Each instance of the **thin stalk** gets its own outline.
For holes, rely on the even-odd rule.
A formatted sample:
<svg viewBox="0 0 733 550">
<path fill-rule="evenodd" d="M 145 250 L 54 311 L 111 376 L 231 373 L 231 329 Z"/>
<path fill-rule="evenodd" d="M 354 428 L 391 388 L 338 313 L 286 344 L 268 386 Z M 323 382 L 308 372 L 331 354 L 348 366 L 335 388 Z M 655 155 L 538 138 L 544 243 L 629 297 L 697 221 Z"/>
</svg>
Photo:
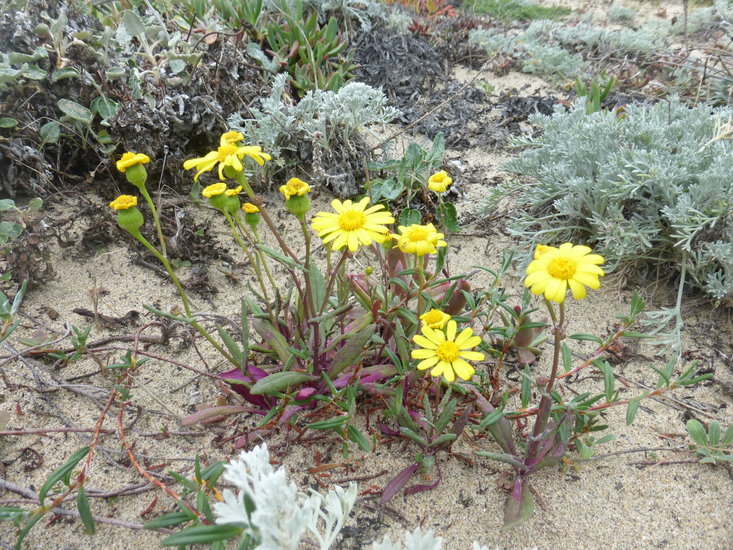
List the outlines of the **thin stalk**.
<svg viewBox="0 0 733 550">
<path fill-rule="evenodd" d="M 239 367 L 237 361 L 220 345 L 213 338 L 198 322 L 193 319 L 189 302 L 186 293 L 167 259 L 150 243 L 138 231 L 131 234 L 154 254 L 161 262 L 171 278 L 182 300 L 187 318 L 187 322 L 211 343 L 214 348 L 234 366 Z"/>
<path fill-rule="evenodd" d="M 154 203 L 151 198 L 145 186 L 143 185 L 139 187 L 139 188 L 147 203 L 151 210 L 157 235 L 160 243 L 162 256 L 167 257 L 166 246 L 158 213 Z"/>
</svg>

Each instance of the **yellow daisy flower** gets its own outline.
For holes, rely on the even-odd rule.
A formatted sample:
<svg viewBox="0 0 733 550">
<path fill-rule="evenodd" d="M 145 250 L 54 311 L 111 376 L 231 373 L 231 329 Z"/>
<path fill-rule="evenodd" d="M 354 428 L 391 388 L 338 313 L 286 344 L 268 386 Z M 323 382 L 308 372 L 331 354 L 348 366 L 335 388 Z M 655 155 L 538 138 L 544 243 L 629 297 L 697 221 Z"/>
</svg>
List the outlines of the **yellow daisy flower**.
<svg viewBox="0 0 733 550">
<path fill-rule="evenodd" d="M 541 244 L 538 244 L 535 249 L 534 256 L 533 256 L 535 260 L 538 259 L 546 253 L 558 249 L 555 247 L 549 246 Z"/>
<path fill-rule="evenodd" d="M 408 227 L 403 226 L 399 226 L 400 235 L 393 235 L 397 240 L 396 246 L 403 252 L 420 256 L 437 253 L 437 247 L 442 247 L 447 246 L 442 233 L 438 233 L 434 225 L 432 223 L 425 225 L 414 224 Z"/>
<path fill-rule="evenodd" d="M 365 196 L 360 202 L 354 204 L 350 199 L 343 202 L 337 199 L 333 200 L 331 204 L 336 213 L 320 212 L 312 220 L 312 227 L 325 244 L 333 242 L 332 246 L 335 251 L 347 246 L 351 252 L 355 252 L 360 245 L 369 245 L 374 241 L 381 243 L 387 238 L 388 230 L 385 224 L 394 223 L 395 219 L 389 211 L 381 211 L 385 206 L 378 204 L 367 208 L 370 198 Z"/>
<path fill-rule="evenodd" d="M 116 162 L 116 166 L 118 170 L 123 173 L 129 168 L 136 165 L 148 163 L 150 162 L 150 158 L 147 155 L 140 153 L 125 152 L 122 156 L 120 160 Z"/>
<path fill-rule="evenodd" d="M 239 142 L 244 140 L 244 136 L 240 132 L 234 131 L 230 131 L 223 134 L 220 139 L 220 145 L 222 146 L 235 144 L 235 145 Z"/>
<path fill-rule="evenodd" d="M 279 189 L 282 194 L 287 201 L 292 196 L 302 196 L 311 191 L 309 184 L 298 178 L 292 177 L 283 185 Z"/>
<path fill-rule="evenodd" d="M 445 192 L 452 183 L 452 179 L 446 171 L 442 170 L 429 177 L 428 183 L 428 188 L 433 191 L 439 193 Z"/>
<path fill-rule="evenodd" d="M 250 214 L 259 213 L 259 208 L 253 204 L 247 202 L 242 205 L 242 209 L 246 214 Z"/>
<path fill-rule="evenodd" d="M 485 358 L 482 353 L 470 350 L 480 344 L 482 339 L 478 336 L 474 336 L 471 328 L 466 328 L 456 337 L 457 326 L 456 322 L 452 320 L 447 323 L 446 332 L 425 326 L 421 328 L 422 335 L 415 335 L 412 340 L 422 348 L 411 351 L 412 359 L 422 359 L 417 366 L 418 370 L 431 369 L 430 374 L 434 377 L 444 376 L 448 382 L 453 382 L 457 376 L 464 380 L 469 380 L 476 370 L 466 361 L 481 361 Z"/>
<path fill-rule="evenodd" d="M 134 207 L 138 205 L 137 197 L 129 195 L 120 195 L 113 201 L 108 205 L 116 211 L 125 210 Z"/>
<path fill-rule="evenodd" d="M 586 286 L 595 289 L 600 287 L 599 277 L 605 274 L 599 266 L 604 263 L 604 258 L 597 254 L 591 254 L 592 250 L 586 246 L 564 243 L 559 248 L 551 247 L 544 247 L 536 250 L 534 259 L 527 268 L 527 277 L 524 284 L 536 295 L 544 294 L 547 299 L 559 303 L 563 303 L 569 286 L 574 298 L 580 300 L 586 296 Z"/>
<path fill-rule="evenodd" d="M 202 192 L 202 195 L 207 198 L 211 198 L 226 193 L 227 189 L 227 184 L 223 182 L 218 183 L 207 186 Z"/>
<path fill-rule="evenodd" d="M 241 160 L 246 155 L 250 157 L 260 165 L 263 165 L 265 160 L 269 161 L 271 157 L 269 154 L 261 152 L 261 147 L 257 146 L 240 146 L 235 142 L 230 142 L 224 143 L 224 137 L 232 132 L 222 135 L 222 144 L 216 151 L 212 151 L 203 157 L 186 160 L 183 165 L 186 170 L 193 168 L 198 170 L 197 174 L 193 177 L 196 182 L 203 172 L 211 171 L 218 164 L 219 179 L 224 179 L 224 168 L 228 166 L 232 167 L 235 171 L 240 172 L 244 169 Z"/>
<path fill-rule="evenodd" d="M 423 322 L 424 326 L 433 329 L 442 329 L 445 325 L 451 318 L 449 314 L 437 309 L 432 309 L 419 317 Z"/>
<path fill-rule="evenodd" d="M 236 196 L 240 194 L 243 188 L 241 185 L 236 188 L 232 189 L 227 189 L 225 192 L 226 195 L 230 197 Z"/>
</svg>

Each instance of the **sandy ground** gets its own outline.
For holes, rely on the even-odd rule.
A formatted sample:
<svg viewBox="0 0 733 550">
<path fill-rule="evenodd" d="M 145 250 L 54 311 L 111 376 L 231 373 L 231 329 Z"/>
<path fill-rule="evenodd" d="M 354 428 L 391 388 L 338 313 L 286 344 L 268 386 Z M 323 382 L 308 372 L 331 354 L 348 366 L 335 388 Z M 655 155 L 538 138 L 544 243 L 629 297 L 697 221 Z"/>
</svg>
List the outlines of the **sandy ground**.
<svg viewBox="0 0 733 550">
<path fill-rule="evenodd" d="M 333 439 L 293 447 L 283 456 L 282 435 L 269 440 L 274 454 L 301 487 L 359 478 L 360 497 L 340 548 L 365 548 L 385 534 L 399 539 L 403 530 L 423 526 L 445 538 L 445 549 L 469 549 L 474 539 L 489 548 L 733 549 L 733 477 L 724 467 L 691 463 L 684 423 L 692 416 L 702 421 L 717 420 L 725 427 L 733 423 L 733 378 L 730 313 L 694 298 L 685 305 L 684 357 L 679 368 L 698 358 L 702 369 L 716 373 L 713 381 L 675 392 L 672 398 L 644 401 L 633 426 L 625 426 L 625 407 L 609 409 L 604 418 L 617 439 L 598 449 L 606 457 L 582 462 L 573 454 L 563 466 L 547 469 L 532 477 L 539 503 L 532 520 L 509 532 L 501 531 L 506 482 L 510 479 L 510 468 L 473 455 L 475 450 L 498 450 L 488 439 L 462 437 L 452 449 L 464 458 L 439 454 L 442 482 L 436 489 L 408 497 L 399 494 L 386 506 L 378 505 L 379 493 L 394 474 L 412 462 L 418 447 L 401 441 L 383 442 L 370 454 L 351 446 L 348 458 L 341 454 L 341 443 Z M 132 401 L 123 416 L 138 455 L 152 471 L 178 471 L 190 476 L 194 455 L 206 461 L 225 460 L 236 454 L 231 443 L 220 445 L 219 435 L 252 426 L 257 420 L 241 414 L 222 423 L 181 428 L 180 421 L 200 404 L 213 403 L 221 393 L 215 381 L 163 360 L 152 359 L 137 374 Z M 72 312 L 77 307 L 93 309 L 92 293 L 101 287 L 107 290 L 97 304 L 99 313 L 118 317 L 137 309 L 145 322 L 153 318 L 142 309 L 147 303 L 169 312 L 178 302 L 173 286 L 130 261 L 126 235 L 120 232 L 119 244 L 90 257 L 72 248 L 54 252 L 55 280 L 28 294 L 23 306 L 23 325 L 9 344 L 22 351 L 19 339 L 42 329 L 48 334 L 64 334 L 71 324 L 82 328 L 89 320 Z M 0 410 L 11 413 L 5 430 L 34 430 L 69 427 L 92 428 L 100 415 L 98 405 L 55 381 L 47 363 L 40 363 L 31 357 L 7 361 L 13 350 L 6 347 L 0 368 L 8 383 L 0 384 Z M 55 433 L 0 437 L 0 478 L 37 491 L 49 473 L 88 441 L 89 433 Z M 122 548 L 157 548 L 164 534 L 100 524 L 94 538 L 83 534 L 79 521 L 48 516 L 31 531 L 26 547 L 43 549 Z M 632 290 L 642 290 L 654 308 L 671 304 L 668 292 L 632 286 L 613 275 L 583 302 L 568 304 L 569 332 L 609 333 L 617 315 L 626 313 Z M 477 221 L 450 238 L 452 273 L 468 272 L 475 266 L 496 267 L 504 250 L 516 244 L 500 233 Z M 474 150 L 446 152 L 446 163 L 475 176 L 455 179 L 461 195 L 459 213 L 475 214 L 491 177 L 500 175 L 504 155 Z M 144 482 L 124 458 L 116 433 L 105 434 L 89 475 L 88 490 L 112 491 Z M 93 513 L 138 525 L 173 508 L 171 499 L 157 490 L 92 502 Z M 622 396 L 635 396 L 657 380 L 649 365 L 662 366 L 665 350 L 644 346 L 616 369 L 630 387 L 622 389 Z M 212 284 L 219 292 L 211 297 L 194 296 L 195 310 L 217 315 L 235 315 L 245 286 L 228 278 L 215 264 L 209 266 Z M 93 359 L 85 357 L 56 373 L 103 404 L 115 375 L 101 371 Z M 227 368 L 210 348 L 185 346 L 180 338 L 173 338 L 171 346 L 143 345 L 145 351 L 214 374 Z M 512 73 L 490 81 L 500 90 L 526 86 L 527 94 L 543 88 L 538 79 Z M 98 359 L 104 363 L 123 355 L 130 342 L 112 342 Z M 602 379 L 590 372 L 572 389 L 594 391 L 602 387 Z M 17 532 L 9 523 L 0 523 L 0 547 L 11 548 Z M 114 330 L 94 329 L 89 341 L 95 342 L 114 334 L 134 334 L 134 327 Z M 521 273 L 515 270 L 504 282 L 511 295 L 521 295 Z M 102 427 L 116 431 L 117 408 L 115 404 Z M 212 238 L 226 242 L 225 225 L 215 223 Z M 313 474 L 308 471 L 322 462 L 335 464 L 327 473 Z M 549 368 L 549 347 L 539 360 L 535 373 Z M 49 394 L 32 390 L 36 376 L 46 384 Z M 0 492 L 0 500 L 7 503 L 20 497 L 11 491 Z M 475 289 L 491 283 L 480 274 L 472 281 Z M 316 197 L 316 208 L 325 208 L 328 196 Z M 159 329 L 150 326 L 142 335 L 157 336 Z M 291 223 L 289 234 L 297 247 L 297 232 Z M 589 352 L 589 346 L 576 346 L 578 354 Z M 178 435 L 160 436 L 162 429 Z M 151 514 L 141 517 L 154 504 Z"/>
</svg>

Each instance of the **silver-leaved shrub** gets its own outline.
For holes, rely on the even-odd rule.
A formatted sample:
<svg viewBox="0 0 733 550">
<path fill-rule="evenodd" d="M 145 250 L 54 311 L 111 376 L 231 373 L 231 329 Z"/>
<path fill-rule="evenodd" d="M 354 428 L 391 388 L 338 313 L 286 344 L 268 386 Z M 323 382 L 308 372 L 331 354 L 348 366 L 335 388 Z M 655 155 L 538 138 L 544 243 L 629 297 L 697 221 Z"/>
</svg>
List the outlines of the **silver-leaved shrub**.
<svg viewBox="0 0 733 550">
<path fill-rule="evenodd" d="M 603 111 L 587 116 L 583 102 L 577 102 L 569 111 L 559 106 L 552 116 L 535 115 L 529 120 L 544 130 L 540 137 L 524 137 L 517 143 L 527 147 L 520 155 L 506 164 L 507 169 L 523 177 L 522 182 L 510 182 L 497 188 L 487 201 L 484 211 L 488 212 L 501 198 L 514 194 L 517 207 L 510 230 L 527 244 L 556 243 L 581 238 L 602 254 L 612 268 L 622 263 L 641 268 L 672 267 L 687 274 L 688 280 L 716 299 L 733 300 L 733 138 L 733 109 L 727 107 L 715 108 L 703 105 L 691 109 L 675 99 L 651 106 L 629 105 L 622 111 Z"/>
</svg>

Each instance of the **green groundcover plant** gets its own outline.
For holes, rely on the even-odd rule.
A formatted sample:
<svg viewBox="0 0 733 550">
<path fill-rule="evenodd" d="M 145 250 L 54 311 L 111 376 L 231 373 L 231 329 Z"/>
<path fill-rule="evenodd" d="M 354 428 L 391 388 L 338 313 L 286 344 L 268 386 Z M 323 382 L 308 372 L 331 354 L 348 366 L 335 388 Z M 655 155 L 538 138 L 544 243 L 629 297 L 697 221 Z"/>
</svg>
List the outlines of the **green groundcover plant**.
<svg viewBox="0 0 733 550">
<path fill-rule="evenodd" d="M 250 449 L 255 441 L 285 430 L 329 432 L 341 440 L 345 456 L 357 448 L 370 453 L 383 437 L 408 442 L 415 458 L 383 487 L 381 504 L 402 492 L 407 495 L 430 490 L 441 482 L 441 460 L 466 429 L 487 445 L 476 456 L 505 463 L 514 473 L 506 503 L 503 527 L 510 528 L 530 519 L 535 505 L 530 481 L 536 470 L 557 464 L 573 450 L 589 459 L 596 446 L 612 439 L 600 414 L 609 407 L 625 406 L 627 423 L 632 423 L 642 400 L 707 379 L 708 375 L 697 376 L 695 364 L 680 369 L 674 359 L 654 371 L 657 386 L 634 395 L 622 395 L 616 385 L 616 372 L 604 353 L 622 339 L 644 337 L 633 329 L 644 303 L 637 295 L 611 335 L 567 334 L 566 299 L 584 300 L 588 289 L 598 289 L 605 274 L 606 259 L 585 245 L 536 245 L 521 294 L 511 294 L 501 280 L 512 262 L 507 254 L 497 271 L 476 265 L 494 280 L 486 289 L 472 289 L 471 274 L 450 274 L 445 236 L 431 223 L 398 224 L 384 204 L 372 204 L 369 197 L 332 201 L 330 210 L 311 213 L 310 184 L 295 177 L 281 185 L 282 209 L 302 232 L 301 244 L 281 231 L 261 198 L 252 191 L 248 177 L 272 159 L 260 146 L 246 145 L 240 131 L 224 132 L 215 150 L 183 163 L 196 180 L 215 178 L 201 192 L 251 266 L 257 281 L 242 295 L 236 324 L 216 325 L 196 311 L 169 258 L 155 203 L 147 189 L 146 155 L 127 151 L 116 164 L 136 193 L 122 195 L 111 202 L 121 228 L 142 244 L 163 265 L 180 296 L 181 308 L 166 312 L 145 304 L 147 311 L 190 327 L 228 363 L 228 370 L 210 376 L 228 386 L 230 401 L 197 411 L 181 422 L 187 426 L 247 413 L 260 422 L 229 439 L 236 449 Z M 137 401 L 136 378 L 146 366 L 148 352 L 134 345 L 120 358 L 107 357 L 106 368 L 117 377 L 90 442 L 52 472 L 37 494 L 38 507 L 0 507 L 0 517 L 19 526 L 17 548 L 43 516 L 73 497 L 86 531 L 93 533 L 97 519 L 85 490 L 106 416 L 117 408 L 117 436 L 134 469 L 176 503 L 174 511 L 149 522 L 149 529 L 184 527 L 163 541 L 164 545 L 210 544 L 219 549 L 230 539 L 238 540 L 239 548 L 295 548 L 296 538 L 307 531 L 326 549 L 333 543 L 357 497 L 356 487 L 334 488 L 325 495 L 301 493 L 270 465 L 261 446 L 226 465 L 196 461 L 192 478 L 168 472 L 181 487 L 178 491 L 152 474 L 140 463 L 122 420 L 126 408 Z M 564 381 L 586 368 L 602 377 L 604 387 L 578 394 L 565 391 Z M 712 425 L 706 439 L 695 425 L 691 432 L 700 444 L 690 452 L 719 457 L 729 434 L 721 439 Z M 423 181 L 426 193 L 443 193 L 450 184 L 448 173 L 437 173 Z M 153 219 L 156 235 L 145 236 L 138 196 L 142 196 Z M 10 334 L 19 300 L 5 302 L 3 335 Z M 376 422 L 357 423 L 360 404 L 376 406 Z M 412 533 L 405 538 L 408 549 L 415 540 L 431 540 L 423 547 L 441 547 L 431 534 Z M 553 338 L 548 368 L 535 365 L 547 338 Z M 594 350 L 575 359 L 571 341 L 591 343 Z M 284 543 L 281 512 L 296 529 Z M 549 316 L 549 322 L 537 321 L 533 295 Z M 272 275 L 276 267 L 289 276 L 278 286 Z M 221 475 L 238 490 L 216 488 Z M 510 368 L 520 376 L 516 385 L 504 376 Z M 79 343 L 78 357 L 91 350 Z M 388 540 L 378 548 L 394 548 Z M 76 334 L 86 341 L 89 332 Z"/>
</svg>

